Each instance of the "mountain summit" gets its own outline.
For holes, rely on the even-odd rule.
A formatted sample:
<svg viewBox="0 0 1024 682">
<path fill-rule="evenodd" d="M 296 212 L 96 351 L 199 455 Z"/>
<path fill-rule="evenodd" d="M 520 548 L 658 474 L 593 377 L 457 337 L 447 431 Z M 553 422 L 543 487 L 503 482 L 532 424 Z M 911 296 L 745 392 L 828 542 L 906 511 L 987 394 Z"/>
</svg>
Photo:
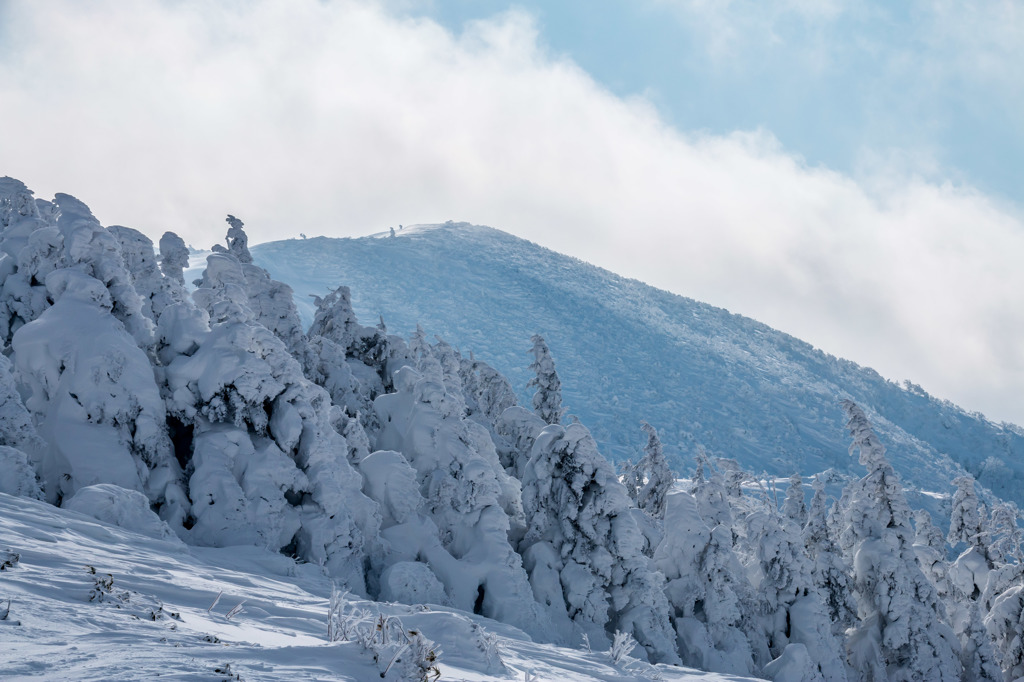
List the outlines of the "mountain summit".
<svg viewBox="0 0 1024 682">
<path fill-rule="evenodd" d="M 590 428 L 605 454 L 619 460 L 638 457 L 642 419 L 656 426 L 677 469 L 688 472 L 696 448 L 736 460 L 747 470 L 856 473 L 858 464 L 848 453 L 839 401 L 848 397 L 868 409 L 906 483 L 922 490 L 948 490 L 953 478 L 967 471 L 1002 497 L 1024 504 L 1024 431 L 1015 425 L 997 424 L 930 395 L 912 383 L 897 384 L 864 367 L 825 353 L 791 336 L 740 315 L 622 277 L 493 228 L 450 222 L 438 225 L 418 225 L 361 238 L 288 240 L 258 245 L 252 251 L 255 262 L 292 287 L 305 323 L 312 319 L 313 298 L 340 284 L 351 286 L 353 309 L 363 320 L 383 319 L 390 329 L 406 335 L 420 324 L 429 336 L 440 336 L 467 354 L 471 351 L 509 377 L 526 403 L 530 337 L 542 333 L 558 363 L 566 407 Z"/>
</svg>

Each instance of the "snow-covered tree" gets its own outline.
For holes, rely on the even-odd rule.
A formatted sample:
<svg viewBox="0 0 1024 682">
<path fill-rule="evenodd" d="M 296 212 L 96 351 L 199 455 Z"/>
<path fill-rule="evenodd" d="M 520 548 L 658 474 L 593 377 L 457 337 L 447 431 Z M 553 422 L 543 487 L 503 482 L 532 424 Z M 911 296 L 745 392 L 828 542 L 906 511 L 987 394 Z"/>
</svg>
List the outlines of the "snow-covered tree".
<svg viewBox="0 0 1024 682">
<path fill-rule="evenodd" d="M 996 597 L 990 611 L 984 619 L 984 624 L 994 644 L 1003 674 L 1004 680 L 1018 680 L 1024 676 L 1024 584 L 1018 583 Z"/>
<path fill-rule="evenodd" d="M 920 569 L 913 548 L 913 532 L 910 522 L 911 514 L 899 478 L 885 456 L 885 448 L 877 437 L 863 411 L 851 401 L 843 402 L 852 439 L 850 453 L 859 452 L 859 461 L 868 471 L 864 477 L 850 484 L 843 537 L 854 558 L 854 573 L 859 619 L 848 640 L 849 664 L 865 679 L 941 681 L 961 679 L 960 644 L 946 621 L 945 610 L 933 586 Z"/>
<path fill-rule="evenodd" d="M 608 641 L 609 635 L 616 631 L 631 633 L 652 660 L 669 662 L 677 660 L 660 573 L 652 573 L 642 552 L 639 533 L 629 509 L 629 498 L 610 465 L 600 454 L 591 435 L 582 424 L 576 423 L 565 426 L 547 425 L 536 438 L 523 480 L 523 501 L 528 531 L 519 546 L 537 599 L 548 608 L 554 622 L 565 626 L 570 621 L 595 644 Z"/>
<path fill-rule="evenodd" d="M 927 510 L 919 509 L 914 511 L 915 538 L 914 543 L 914 549 L 921 567 L 925 574 L 935 587 L 940 599 L 947 601 L 953 596 L 953 589 L 948 576 L 949 569 L 946 557 L 946 545 L 941 531 L 935 527 Z"/>
<path fill-rule="evenodd" d="M 976 492 L 973 477 L 967 475 L 956 478 L 953 482 L 957 487 L 952 500 L 951 521 L 947 540 L 951 546 L 966 544 L 966 548 L 950 566 L 949 575 L 951 581 L 961 593 L 970 599 L 975 600 L 979 598 L 984 590 L 990 574 L 995 565 L 990 549 L 990 533 L 985 512 Z"/>
<path fill-rule="evenodd" d="M 244 223 L 234 216 L 229 214 L 225 219 L 229 226 L 226 238 L 229 253 L 235 257 L 241 264 L 251 264 L 253 260 L 248 248 L 248 241 L 247 236 L 244 230 Z"/>
<path fill-rule="evenodd" d="M 188 457 L 189 493 L 193 503 L 187 534 L 192 543 L 217 545 L 247 542 L 266 546 L 324 566 L 332 575 L 354 591 L 365 593 L 365 568 L 379 553 L 378 506 L 361 493 L 362 480 L 347 460 L 348 444 L 333 426 L 329 394 L 303 377 L 302 369 L 282 340 L 261 324 L 248 306 L 249 297 L 241 263 L 229 253 L 214 253 L 208 259 L 206 272 L 194 296 L 210 314 L 209 330 L 192 329 L 188 345 L 177 355 L 168 354 L 165 364 L 171 414 L 183 433 L 181 450 Z M 193 319 L 185 305 L 168 306 L 161 319 L 160 328 L 180 329 L 170 321 Z"/>
<path fill-rule="evenodd" d="M 638 485 L 636 500 L 638 506 L 654 518 L 663 519 L 665 512 L 665 499 L 674 481 L 674 477 L 664 454 L 663 447 L 656 430 L 646 422 L 642 422 L 641 427 L 649 439 L 644 448 L 644 454 L 637 464 L 636 469 L 638 476 Z"/>
<path fill-rule="evenodd" d="M 452 603 L 459 608 L 513 624 L 544 638 L 553 635 L 534 600 L 521 560 L 508 542 L 510 527 L 522 513 L 519 483 L 505 474 L 485 428 L 462 417 L 458 401 L 445 391 L 444 383 L 437 377 L 422 376 L 410 367 L 403 367 L 394 374 L 396 392 L 380 396 L 373 402 L 382 428 L 377 440 L 377 448 L 399 452 L 415 472 L 422 514 L 435 527 L 446 554 L 424 550 L 431 572 L 439 579 Z M 409 551 L 425 540 L 407 540 L 407 547 L 393 547 L 401 561 L 415 560 L 417 554 Z"/>
<path fill-rule="evenodd" d="M 488 364 L 474 357 L 471 353 L 469 358 L 462 358 L 460 372 L 469 416 L 487 427 L 495 436 L 498 421 L 504 411 L 517 404 L 517 397 L 510 381 L 502 374 Z"/>
<path fill-rule="evenodd" d="M 799 527 L 803 527 L 807 521 L 807 510 L 804 495 L 804 491 L 802 483 L 802 479 L 798 473 L 793 473 L 790 478 L 785 500 L 782 507 L 782 512 L 785 516 Z"/>
<path fill-rule="evenodd" d="M 107 229 L 118 241 L 125 264 L 131 276 L 133 285 L 142 302 L 142 313 L 156 325 L 165 307 L 184 301 L 188 295 L 181 282 L 162 273 L 159 267 L 151 240 L 140 232 L 131 228 L 119 226 L 112 226 Z"/>
<path fill-rule="evenodd" d="M 691 484 L 691 492 L 697 500 L 700 515 L 711 528 L 721 524 L 732 532 L 733 517 L 732 508 L 732 502 L 722 474 L 715 465 L 703 447 L 699 447 L 695 456 L 697 464 Z"/>
<path fill-rule="evenodd" d="M 549 424 L 560 424 L 565 410 L 562 405 L 561 384 L 548 346 L 541 335 L 535 334 L 531 339 L 533 346 L 531 351 L 535 357 L 529 368 L 535 372 L 535 377 L 529 381 L 528 386 L 536 386 L 537 390 L 533 398 L 533 407 L 540 418 Z"/>
<path fill-rule="evenodd" d="M 5 355 L 0 354 L 0 493 L 44 499 L 42 487 L 43 467 L 43 457 L 48 445 L 39 437 L 31 417 L 24 406 L 11 371 L 12 365 Z"/>
<path fill-rule="evenodd" d="M 160 268 L 165 276 L 183 285 L 185 284 L 183 272 L 189 265 L 189 250 L 185 243 L 177 234 L 168 231 L 163 234 L 159 242 L 160 258 Z"/>
<path fill-rule="evenodd" d="M 983 621 L 978 602 L 972 600 L 967 606 L 964 622 L 959 635 L 961 646 L 961 660 L 963 668 L 962 682 L 1002 682 L 1003 677 L 995 647 Z"/>
<path fill-rule="evenodd" d="M 801 644 L 806 647 L 813 665 L 825 681 L 846 681 L 846 675 L 840 643 L 833 635 L 823 600 L 814 583 L 811 565 L 799 527 L 789 518 L 770 508 L 751 512 L 745 519 L 748 538 L 756 538 L 756 555 L 759 568 L 759 582 L 755 587 L 762 606 L 761 626 L 771 657 L 777 659 L 783 655 L 787 647 L 794 643 Z M 770 663 L 766 660 L 760 663 L 762 669 Z"/>
<path fill-rule="evenodd" d="M 46 277 L 46 286 L 55 303 L 35 320 L 18 329 L 13 339 L 14 361 L 27 393 L 26 406 L 33 415 L 48 446 L 42 457 L 41 472 L 48 499 L 57 502 L 85 486 L 105 482 L 144 492 L 166 520 L 180 524 L 188 505 L 181 487 L 181 474 L 165 426 L 166 412 L 150 361 L 113 314 L 113 305 L 107 286 L 76 268 L 56 270 Z"/>
<path fill-rule="evenodd" d="M 117 239 L 114 233 L 103 228 L 85 204 L 70 195 L 56 194 L 54 201 L 60 212 L 57 221 L 62 243 L 62 266 L 76 269 L 102 283 L 109 294 L 112 315 L 119 320 L 141 348 L 149 350 L 154 340 L 154 326 L 151 320 L 143 314 L 143 300 L 135 289 L 132 277 L 127 267 Z"/>
<path fill-rule="evenodd" d="M 990 522 L 992 541 L 989 549 L 997 563 L 1013 562 L 1018 564 L 1024 561 L 1024 534 L 1018 526 L 1017 522 L 1019 514 L 1017 507 L 1013 503 L 1004 501 L 993 505 Z"/>
<path fill-rule="evenodd" d="M 666 578 L 665 594 L 669 602 L 682 660 L 685 665 L 718 672 L 748 675 L 754 672 L 751 648 L 743 630 L 741 596 L 746 589 L 743 569 L 732 550 L 732 538 L 729 530 L 719 525 L 713 532 L 700 517 L 696 499 L 689 493 L 678 491 L 667 495 L 664 539 L 655 550 L 653 564 Z"/>
<path fill-rule="evenodd" d="M 307 336 L 314 341 L 318 336 L 328 340 L 339 348 L 345 358 L 354 361 L 349 363 L 350 369 L 358 382 L 367 387 L 371 399 L 391 389 L 391 374 L 403 364 L 412 364 L 406 348 L 401 353 L 393 347 L 397 338 L 388 336 L 382 320 L 377 327 L 359 325 L 352 307 L 349 287 L 340 286 L 323 298 L 315 297 L 317 311 Z"/>
<path fill-rule="evenodd" d="M 829 512 L 824 483 L 819 475 L 812 480 L 813 494 L 808 512 L 808 518 L 803 530 L 804 543 L 811 562 L 812 578 L 823 600 L 834 634 L 841 635 L 855 622 L 857 605 L 854 598 L 851 571 L 831 533 L 827 521 Z"/>
<path fill-rule="evenodd" d="M 953 484 L 958 487 L 953 495 L 950 526 L 946 541 L 954 547 L 963 542 L 969 547 L 977 548 L 987 559 L 989 539 L 985 516 L 975 488 L 975 482 L 973 476 L 965 475 L 954 479 Z"/>
</svg>

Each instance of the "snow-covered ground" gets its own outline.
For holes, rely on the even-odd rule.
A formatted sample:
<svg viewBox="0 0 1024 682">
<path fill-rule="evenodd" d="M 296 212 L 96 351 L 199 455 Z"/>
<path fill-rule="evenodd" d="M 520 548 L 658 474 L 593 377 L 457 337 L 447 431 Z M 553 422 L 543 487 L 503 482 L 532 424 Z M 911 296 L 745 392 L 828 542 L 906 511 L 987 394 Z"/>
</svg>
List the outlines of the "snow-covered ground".
<svg viewBox="0 0 1024 682">
<path fill-rule="evenodd" d="M 316 565 L 297 563 L 277 553 L 253 547 L 202 548 L 142 535 L 38 501 L 0 494 L 0 616 L 10 602 L 8 618 L 0 621 L 0 678 L 14 680 L 235 680 L 381 680 L 371 654 L 354 641 L 328 642 L 327 625 L 331 583 Z M 724 681 L 748 679 L 663 665 L 652 666 L 629 657 L 613 665 L 607 652 L 594 653 L 535 643 L 515 628 L 478 616 L 439 606 L 415 607 L 351 599 L 344 613 L 360 610 L 398 617 L 405 628 L 419 630 L 440 648 L 438 663 L 442 680 L 610 681 L 640 679 Z M 230 611 L 241 603 L 243 610 L 229 618 Z"/>
</svg>

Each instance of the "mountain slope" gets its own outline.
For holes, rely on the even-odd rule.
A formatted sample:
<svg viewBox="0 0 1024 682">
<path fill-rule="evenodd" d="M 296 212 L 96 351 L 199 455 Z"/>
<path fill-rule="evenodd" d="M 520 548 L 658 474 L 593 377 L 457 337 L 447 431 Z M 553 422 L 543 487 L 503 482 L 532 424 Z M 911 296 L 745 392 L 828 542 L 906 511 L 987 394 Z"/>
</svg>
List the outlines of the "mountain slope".
<svg viewBox="0 0 1024 682">
<path fill-rule="evenodd" d="M 307 324 L 313 311 L 308 294 L 322 295 L 340 283 L 351 287 L 354 309 L 365 324 L 382 315 L 391 330 L 407 335 L 418 324 L 507 373 L 526 400 L 531 333 L 543 333 L 555 356 L 569 410 L 591 428 L 606 455 L 618 459 L 634 457 L 641 439 L 639 422 L 646 419 L 658 428 L 678 468 L 688 469 L 692 451 L 700 444 L 719 456 L 735 458 L 747 469 L 783 474 L 795 470 L 805 474 L 833 468 L 842 473 L 858 473 L 858 463 L 849 457 L 838 401 L 847 396 L 868 409 L 906 483 L 924 490 L 948 492 L 951 479 L 966 469 L 999 495 L 1024 504 L 1024 431 L 1015 426 L 994 424 L 910 385 L 899 386 L 868 369 L 826 354 L 797 339 L 739 315 L 644 285 L 491 228 L 458 223 L 407 228 L 395 234 L 353 239 L 287 240 L 253 247 L 255 262 L 292 287 Z"/>
</svg>

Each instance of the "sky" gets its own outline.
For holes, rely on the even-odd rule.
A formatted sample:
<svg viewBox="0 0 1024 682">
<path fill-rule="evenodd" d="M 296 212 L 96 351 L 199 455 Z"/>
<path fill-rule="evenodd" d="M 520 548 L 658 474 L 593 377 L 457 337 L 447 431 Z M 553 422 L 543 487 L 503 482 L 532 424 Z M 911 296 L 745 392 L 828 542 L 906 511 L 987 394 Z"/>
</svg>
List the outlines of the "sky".
<svg viewBox="0 0 1024 682">
<path fill-rule="evenodd" d="M 227 212 L 244 219 L 252 243 L 305 235 L 357 236 L 399 225 L 457 220 L 490 225 L 647 283 L 748 315 L 896 380 L 910 379 L 933 394 L 993 418 L 1024 424 L 1024 78 L 1024 7 L 1015 2 L 787 0 L 660 0 L 503 3 L 489 0 L 166 0 L 0 0 L 0 173 L 21 179 L 43 199 L 65 191 L 88 203 L 102 223 L 134 226 L 155 240 L 168 229 L 200 248 L 222 240 Z"/>
</svg>

